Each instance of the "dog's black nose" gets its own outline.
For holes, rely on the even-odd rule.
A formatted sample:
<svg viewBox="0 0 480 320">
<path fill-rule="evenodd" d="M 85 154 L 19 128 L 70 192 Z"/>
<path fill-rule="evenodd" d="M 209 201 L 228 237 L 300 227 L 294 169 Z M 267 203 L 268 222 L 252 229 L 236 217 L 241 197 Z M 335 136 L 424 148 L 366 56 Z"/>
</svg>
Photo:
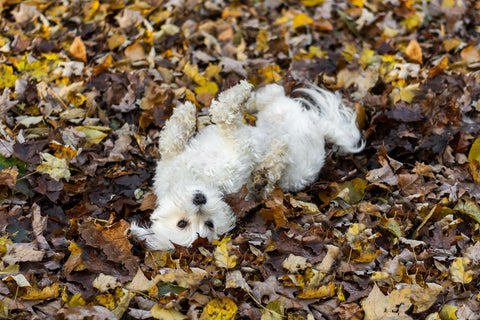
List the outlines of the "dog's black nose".
<svg viewBox="0 0 480 320">
<path fill-rule="evenodd" d="M 193 200 L 193 204 L 197 205 L 197 206 L 205 204 L 207 201 L 207 199 L 205 195 L 201 192 L 197 191 L 194 195 Z"/>
</svg>

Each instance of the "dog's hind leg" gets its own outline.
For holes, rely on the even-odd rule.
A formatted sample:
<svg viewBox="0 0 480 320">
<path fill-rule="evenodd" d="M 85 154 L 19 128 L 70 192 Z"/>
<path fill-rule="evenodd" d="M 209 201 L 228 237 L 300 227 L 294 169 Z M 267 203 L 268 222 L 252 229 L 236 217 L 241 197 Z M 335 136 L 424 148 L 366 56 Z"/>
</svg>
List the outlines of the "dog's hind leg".
<svg viewBox="0 0 480 320">
<path fill-rule="evenodd" d="M 275 184 L 280 180 L 286 169 L 287 165 L 286 156 L 288 149 L 288 144 L 281 138 L 277 138 L 272 141 L 269 149 L 268 149 L 259 165 L 253 170 L 248 188 L 252 197 L 259 199 L 265 199 L 271 194 L 275 187 Z"/>
<path fill-rule="evenodd" d="M 252 85 L 243 79 L 240 83 L 219 94 L 218 98 L 212 101 L 209 112 L 212 120 L 216 125 L 223 129 L 232 128 L 237 128 L 243 124 L 243 117 L 245 110 L 245 103 L 251 96 Z"/>
<path fill-rule="evenodd" d="M 194 133 L 196 129 L 196 108 L 194 104 L 188 101 L 183 104 L 177 106 L 174 110 L 172 115 L 165 125 L 160 134 L 159 143 L 159 148 L 162 158 L 167 159 L 174 157 L 184 150 L 186 144 L 189 139 Z"/>
</svg>

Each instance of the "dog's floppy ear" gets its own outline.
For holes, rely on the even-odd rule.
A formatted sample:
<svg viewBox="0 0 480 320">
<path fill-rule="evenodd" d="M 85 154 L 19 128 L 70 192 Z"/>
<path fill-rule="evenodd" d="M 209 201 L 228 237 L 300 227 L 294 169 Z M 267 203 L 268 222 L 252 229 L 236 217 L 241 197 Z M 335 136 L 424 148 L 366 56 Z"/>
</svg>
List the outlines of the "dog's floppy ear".
<svg viewBox="0 0 480 320">
<path fill-rule="evenodd" d="M 169 159 L 174 157 L 183 151 L 188 140 L 194 133 L 196 129 L 196 108 L 194 104 L 188 101 L 183 104 L 177 106 L 174 110 L 172 115 L 165 125 L 160 134 L 159 143 L 159 147 L 162 158 Z"/>
</svg>

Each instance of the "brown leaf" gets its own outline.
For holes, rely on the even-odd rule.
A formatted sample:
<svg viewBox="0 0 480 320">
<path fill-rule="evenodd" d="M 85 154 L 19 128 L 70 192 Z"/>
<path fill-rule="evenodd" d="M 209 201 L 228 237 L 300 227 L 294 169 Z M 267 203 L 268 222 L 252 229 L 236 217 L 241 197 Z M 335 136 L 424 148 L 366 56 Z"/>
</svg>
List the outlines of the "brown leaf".
<svg viewBox="0 0 480 320">
<path fill-rule="evenodd" d="M 139 210 L 144 211 L 151 210 L 155 209 L 156 205 L 157 197 L 154 193 L 148 193 L 144 198 L 139 208 Z"/>
<path fill-rule="evenodd" d="M 0 171 L 0 185 L 5 185 L 9 188 L 14 190 L 15 186 L 17 180 L 18 172 L 18 168 L 15 166 L 13 166 Z"/>
<path fill-rule="evenodd" d="M 421 64 L 423 63 L 422 51 L 420 46 L 418 42 L 415 40 L 411 40 L 408 45 L 405 52 L 408 58 L 412 61 L 416 63 Z"/>
<path fill-rule="evenodd" d="M 86 48 L 80 36 L 77 36 L 72 43 L 69 50 L 71 55 L 77 60 L 84 61 L 86 64 L 87 60 Z"/>
<path fill-rule="evenodd" d="M 249 192 L 245 184 L 237 193 L 229 194 L 225 195 L 225 201 L 229 204 L 233 211 L 239 219 L 245 217 L 247 213 L 258 205 L 257 201 L 245 200 Z"/>
<path fill-rule="evenodd" d="M 125 56 L 133 61 L 135 61 L 142 60 L 146 58 L 145 52 L 142 44 L 138 42 L 137 42 L 125 48 Z"/>
<path fill-rule="evenodd" d="M 127 238 L 127 234 L 129 227 L 128 222 L 121 220 L 112 225 L 106 226 L 99 224 L 94 221 L 90 221 L 79 225 L 79 232 L 88 245 L 102 250 L 110 261 L 122 264 L 129 272 L 129 277 L 133 278 L 138 270 L 138 258 L 131 253 L 132 243 L 131 245 Z"/>
</svg>

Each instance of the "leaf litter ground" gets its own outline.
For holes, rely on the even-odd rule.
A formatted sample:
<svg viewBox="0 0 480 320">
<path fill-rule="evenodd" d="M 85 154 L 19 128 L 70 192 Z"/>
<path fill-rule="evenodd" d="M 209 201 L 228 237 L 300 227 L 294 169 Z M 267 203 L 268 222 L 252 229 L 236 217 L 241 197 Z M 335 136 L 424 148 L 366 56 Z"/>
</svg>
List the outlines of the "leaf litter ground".
<svg viewBox="0 0 480 320">
<path fill-rule="evenodd" d="M 479 319 L 480 200 L 480 85 L 480 25 L 479 4 L 474 1 L 332 1 L 326 0 L 229 2 L 215 1 L 5 1 L 1 2 L 0 73 L 0 318 L 15 319 L 46 318 L 69 319 L 283 319 Z M 362 154 L 343 156 L 330 152 L 318 182 L 299 194 L 285 194 L 278 189 L 267 201 L 245 201 L 245 190 L 227 197 L 239 218 L 238 227 L 229 235 L 210 244 L 200 238 L 192 249 L 178 247 L 175 252 L 144 252 L 128 235 L 130 219 L 147 219 L 156 201 L 150 190 L 156 157 L 158 132 L 179 101 L 192 100 L 199 108 L 199 125 L 208 124 L 207 109 L 215 94 L 246 78 L 256 85 L 279 81 L 288 92 L 307 81 L 340 92 L 357 113 L 367 144 Z"/>
</svg>

